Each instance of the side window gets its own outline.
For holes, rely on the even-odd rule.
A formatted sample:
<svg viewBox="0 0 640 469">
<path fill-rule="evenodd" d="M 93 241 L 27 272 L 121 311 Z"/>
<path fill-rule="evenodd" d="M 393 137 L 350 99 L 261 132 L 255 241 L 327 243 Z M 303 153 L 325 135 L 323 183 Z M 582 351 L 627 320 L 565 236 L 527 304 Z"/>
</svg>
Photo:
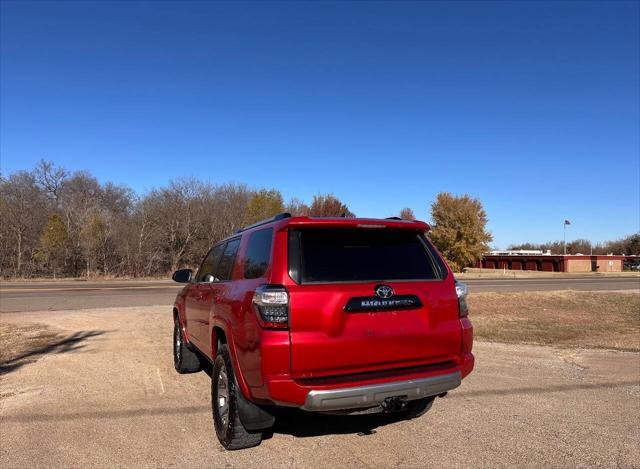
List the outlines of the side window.
<svg viewBox="0 0 640 469">
<path fill-rule="evenodd" d="M 268 269 L 270 258 L 273 233 L 273 229 L 269 228 L 252 233 L 249 239 L 244 267 L 244 277 L 248 279 L 253 279 L 262 277 Z"/>
<path fill-rule="evenodd" d="M 217 265 L 222 255 L 225 244 L 221 244 L 213 248 L 209 253 L 203 262 L 200 268 L 196 277 L 196 282 L 210 282 L 216 280 L 214 274 Z"/>
<path fill-rule="evenodd" d="M 240 239 L 239 238 L 231 240 L 227 243 L 222 256 L 218 265 L 216 272 L 216 277 L 221 281 L 230 280 L 233 268 L 235 257 L 240 243 Z"/>
</svg>

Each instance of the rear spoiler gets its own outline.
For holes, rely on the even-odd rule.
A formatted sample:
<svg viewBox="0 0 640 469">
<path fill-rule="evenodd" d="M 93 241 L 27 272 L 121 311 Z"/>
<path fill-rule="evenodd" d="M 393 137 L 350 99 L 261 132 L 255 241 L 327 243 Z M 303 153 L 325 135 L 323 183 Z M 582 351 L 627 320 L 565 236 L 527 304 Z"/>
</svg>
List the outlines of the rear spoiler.
<svg viewBox="0 0 640 469">
<path fill-rule="evenodd" d="M 315 227 L 338 228 L 343 227 L 369 229 L 402 229 L 420 231 L 425 232 L 430 230 L 430 226 L 425 222 L 414 220 L 408 220 L 392 218 L 385 219 L 365 218 L 327 217 L 315 217 L 302 216 L 283 219 L 278 225 L 278 230 L 283 230 L 289 227 Z"/>
</svg>

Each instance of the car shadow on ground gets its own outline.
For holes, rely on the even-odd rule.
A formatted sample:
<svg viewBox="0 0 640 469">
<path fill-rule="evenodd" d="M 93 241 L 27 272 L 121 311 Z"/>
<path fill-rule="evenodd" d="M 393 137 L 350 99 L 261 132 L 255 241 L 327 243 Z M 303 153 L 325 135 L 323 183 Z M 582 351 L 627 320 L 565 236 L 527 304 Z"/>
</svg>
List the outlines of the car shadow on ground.
<svg viewBox="0 0 640 469">
<path fill-rule="evenodd" d="M 404 412 L 390 413 L 386 414 L 382 413 L 359 415 L 340 415 L 318 414 L 292 409 L 278 409 L 276 423 L 273 429 L 264 436 L 269 439 L 274 433 L 291 435 L 297 437 L 312 437 L 336 434 L 356 434 L 360 436 L 365 436 L 375 434 L 377 428 L 408 419 Z"/>
<path fill-rule="evenodd" d="M 295 409 L 281 408 L 276 411 L 277 420 L 272 432 L 286 434 L 298 437 L 306 437 L 333 434 L 357 434 L 361 437 L 375 433 L 375 428 L 380 427 L 407 419 L 406 414 L 401 413 L 358 415 L 338 415 L 316 414 Z M 519 388 L 466 391 L 459 393 L 453 392 L 444 399 L 464 399 L 493 396 L 529 395 L 579 391 L 636 387 L 640 385 L 640 379 L 631 381 L 624 381 L 592 383 L 581 383 L 558 385 L 534 386 Z M 429 418 L 429 412 L 426 412 L 425 418 Z"/>
<path fill-rule="evenodd" d="M 355 434 L 362 436 L 376 434 L 376 428 L 408 419 L 405 412 L 353 415 L 337 415 L 308 412 L 293 408 L 280 407 L 270 409 L 276 416 L 276 425 L 262 436 L 267 440 L 275 434 L 286 434 L 298 437 L 311 437 L 335 434 Z M 211 364 L 207 362 L 203 364 L 203 371 L 211 377 L 212 369 Z"/>
<path fill-rule="evenodd" d="M 34 348 L 21 353 L 17 356 L 4 361 L 0 362 L 0 375 L 4 375 L 17 370 L 23 366 L 36 361 L 41 355 L 75 352 L 85 347 L 84 342 L 91 338 L 105 334 L 105 331 L 90 330 L 92 331 L 79 331 L 65 337 L 53 340 L 45 345 Z"/>
<path fill-rule="evenodd" d="M 276 416 L 275 426 L 264 434 L 264 439 L 269 439 L 275 434 L 286 434 L 298 437 L 311 437 L 335 434 L 356 434 L 360 436 L 366 436 L 376 433 L 376 428 L 402 421 L 407 419 L 405 412 L 367 414 L 361 415 L 336 415 L 307 412 L 293 408 L 278 408 L 272 410 Z M 470 391 L 449 394 L 447 398 L 466 398 L 493 395 L 539 394 L 590 389 L 601 389 L 634 386 L 640 385 L 639 381 L 621 381 L 619 382 L 593 383 L 580 383 L 563 385 L 502 389 L 493 389 Z M 203 370 L 210 378 L 212 371 L 212 365 L 206 361 L 203 365 Z M 424 416 L 428 418 L 429 412 Z"/>
</svg>

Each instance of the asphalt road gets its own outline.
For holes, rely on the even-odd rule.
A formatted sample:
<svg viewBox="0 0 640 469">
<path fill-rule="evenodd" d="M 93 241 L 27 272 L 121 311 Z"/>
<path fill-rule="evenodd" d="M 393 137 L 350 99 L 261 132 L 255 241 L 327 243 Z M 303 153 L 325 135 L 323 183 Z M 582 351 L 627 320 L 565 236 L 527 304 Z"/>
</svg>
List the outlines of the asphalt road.
<svg viewBox="0 0 640 469">
<path fill-rule="evenodd" d="M 71 311 L 65 314 L 33 313 L 3 314 L 2 325 L 44 323 L 61 334 L 55 345 L 48 347 L 44 355 L 25 354 L 13 362 L 0 383 L 0 468 L 30 467 L 269 467 L 408 467 L 638 467 L 640 463 L 640 396 L 638 354 L 597 350 L 565 350 L 546 347 L 474 343 L 478 366 L 459 388 L 438 400 L 425 416 L 409 421 L 387 416 L 322 416 L 293 411 L 280 417 L 271 437 L 255 448 L 231 452 L 222 450 L 214 435 L 210 407 L 210 378 L 204 372 L 180 376 L 173 370 L 171 343 L 172 325 L 170 316 L 155 307 Z"/>
<path fill-rule="evenodd" d="M 0 285 L 0 312 L 29 311 L 48 310 L 52 311 L 134 306 L 171 305 L 181 286 L 169 280 L 149 281 L 135 281 L 120 280 L 112 281 L 4 282 Z M 492 291 L 504 292 L 558 290 L 617 290 L 640 289 L 640 277 L 576 277 L 559 278 L 487 279 L 465 279 L 471 293 Z"/>
<path fill-rule="evenodd" d="M 178 292 L 183 285 L 170 281 L 135 281 L 120 280 L 116 281 L 93 281 L 89 282 L 77 281 L 43 282 L 5 282 L 0 285 L 0 312 L 49 310 L 53 311 L 135 306 L 172 305 Z"/>
</svg>

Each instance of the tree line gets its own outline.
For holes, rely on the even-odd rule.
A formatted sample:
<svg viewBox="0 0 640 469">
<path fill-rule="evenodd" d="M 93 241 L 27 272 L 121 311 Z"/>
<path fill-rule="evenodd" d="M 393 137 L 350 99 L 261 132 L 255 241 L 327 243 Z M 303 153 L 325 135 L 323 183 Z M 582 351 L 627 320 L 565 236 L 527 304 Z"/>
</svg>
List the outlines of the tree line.
<svg viewBox="0 0 640 469">
<path fill-rule="evenodd" d="M 309 204 L 295 198 L 286 202 L 278 189 L 253 189 L 243 184 L 211 184 L 193 178 L 174 180 L 141 196 L 127 186 L 100 182 L 87 171 L 70 172 L 47 161 L 40 161 L 33 170 L 18 171 L 6 177 L 0 176 L 0 277 L 80 277 L 113 276 L 144 277 L 163 276 L 182 266 L 196 267 L 209 247 L 242 227 L 282 212 L 289 212 L 293 215 L 355 217 L 348 205 L 332 194 L 317 194 Z M 439 194 L 431 205 L 430 238 L 455 271 L 474 264 L 488 249 L 493 236 L 486 229 L 488 218 L 480 200 L 467 195 L 457 196 L 444 192 Z M 578 239 L 567 243 L 567 254 L 640 254 L 640 232 L 622 239 L 592 245 L 588 240 Z M 542 244 L 526 243 L 510 245 L 508 249 L 535 249 L 563 253 L 562 240 Z M 405 207 L 398 213 L 402 219 L 415 219 L 412 208 Z"/>
<path fill-rule="evenodd" d="M 46 161 L 40 161 L 32 171 L 18 171 L 6 177 L 0 176 L 0 273 L 2 277 L 73 276 L 124 276 L 139 277 L 164 275 L 184 265 L 196 266 L 210 246 L 241 227 L 285 211 L 298 215 L 333 216 L 355 216 L 345 204 L 332 194 L 319 194 L 308 204 L 296 199 L 285 203 L 280 192 L 274 189 L 253 190 L 242 184 L 212 184 L 193 179 L 180 179 L 140 196 L 128 187 L 109 182 L 102 184 L 87 171 L 71 172 Z"/>
<path fill-rule="evenodd" d="M 282 212 L 289 212 L 293 215 L 355 217 L 348 205 L 332 194 L 317 194 L 309 204 L 295 198 L 286 202 L 278 189 L 252 189 L 243 184 L 211 184 L 193 178 L 174 180 L 141 196 L 127 186 L 100 182 L 87 171 L 70 172 L 47 161 L 40 161 L 31 171 L 18 171 L 0 180 L 0 277 L 86 277 L 109 276 L 144 277 L 163 276 L 182 266 L 196 267 L 210 246 L 242 227 Z M 432 231 L 428 234 L 455 270 L 472 264 L 488 249 L 491 236 L 486 229 L 487 216 L 479 200 L 469 197 L 440 193 L 431 207 Z M 405 207 L 399 214 L 403 219 L 415 219 L 413 211 Z"/>
<path fill-rule="evenodd" d="M 620 239 L 602 242 L 603 243 L 593 243 L 586 239 L 578 239 L 566 242 L 566 254 L 585 254 L 602 255 L 613 254 L 640 255 L 640 233 L 636 233 Z M 562 254 L 564 251 L 564 245 L 563 241 L 552 241 L 544 243 L 528 243 L 514 244 L 510 245 L 508 249 L 519 250 L 540 250 L 545 251 L 549 250 L 554 254 Z"/>
</svg>

